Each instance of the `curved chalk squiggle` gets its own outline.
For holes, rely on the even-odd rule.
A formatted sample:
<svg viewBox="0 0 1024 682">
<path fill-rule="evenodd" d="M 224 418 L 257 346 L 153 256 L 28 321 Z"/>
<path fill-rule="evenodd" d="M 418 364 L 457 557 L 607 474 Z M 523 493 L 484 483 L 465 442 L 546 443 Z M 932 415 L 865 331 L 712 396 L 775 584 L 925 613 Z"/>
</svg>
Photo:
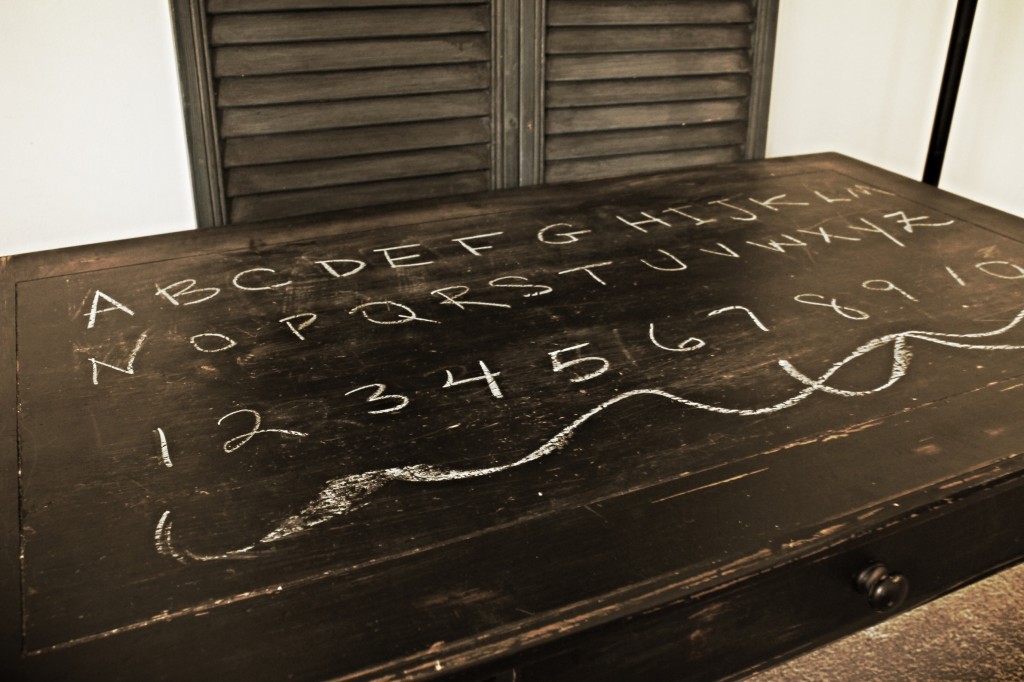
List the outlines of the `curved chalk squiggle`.
<svg viewBox="0 0 1024 682">
<path fill-rule="evenodd" d="M 777 360 L 780 368 L 805 387 L 785 400 L 758 408 L 731 408 L 694 401 L 660 389 L 638 389 L 624 392 L 603 402 L 581 415 L 532 452 L 509 464 L 478 468 L 461 468 L 424 464 L 374 470 L 329 480 L 316 498 L 298 513 L 285 519 L 275 528 L 252 545 L 221 554 L 201 555 L 173 550 L 166 511 L 157 528 L 157 548 L 181 561 L 185 558 L 200 561 L 252 557 L 248 553 L 259 547 L 306 531 L 336 517 L 345 515 L 369 503 L 367 499 L 389 482 L 398 481 L 421 483 L 453 481 L 488 476 L 515 468 L 540 459 L 564 447 L 583 424 L 614 405 L 637 396 L 653 396 L 662 398 L 686 407 L 727 415 L 756 416 L 782 411 L 796 405 L 817 392 L 844 397 L 859 397 L 885 391 L 906 375 L 913 356 L 907 340 L 912 339 L 955 348 L 975 350 L 1024 350 L 1024 345 L 970 343 L 969 340 L 999 336 L 1015 328 L 1024 320 L 1023 309 L 1007 324 L 992 331 L 961 334 L 913 330 L 885 335 L 864 343 L 815 379 L 799 371 L 786 359 Z M 827 385 L 828 380 L 850 362 L 891 343 L 893 351 L 892 367 L 888 379 L 877 387 L 858 391 L 844 390 Z"/>
</svg>

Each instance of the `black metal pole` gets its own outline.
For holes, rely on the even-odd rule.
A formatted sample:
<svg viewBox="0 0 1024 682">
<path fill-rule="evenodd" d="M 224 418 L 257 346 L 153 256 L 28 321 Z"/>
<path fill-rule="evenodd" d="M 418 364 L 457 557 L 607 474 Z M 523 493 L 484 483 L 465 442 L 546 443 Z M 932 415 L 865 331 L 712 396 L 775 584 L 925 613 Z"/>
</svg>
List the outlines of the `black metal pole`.
<svg viewBox="0 0 1024 682">
<path fill-rule="evenodd" d="M 940 178 L 955 106 L 976 8 L 977 0 L 958 0 L 955 16 L 929 147 L 927 154 L 923 178 L 924 183 L 937 186 Z"/>
</svg>

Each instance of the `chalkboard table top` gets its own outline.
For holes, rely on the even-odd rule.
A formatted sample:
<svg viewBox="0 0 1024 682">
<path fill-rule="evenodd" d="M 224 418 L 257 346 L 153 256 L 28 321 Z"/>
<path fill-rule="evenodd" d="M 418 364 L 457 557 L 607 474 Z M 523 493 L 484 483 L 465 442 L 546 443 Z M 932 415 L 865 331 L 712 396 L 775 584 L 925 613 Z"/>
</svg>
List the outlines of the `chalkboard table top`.
<svg viewBox="0 0 1024 682">
<path fill-rule="evenodd" d="M 26 678 L 141 679 L 428 679 L 591 679 L 726 678 L 870 624 L 1024 558 L 1024 221 L 838 155 L 823 154 L 570 185 L 533 188 L 304 219 L 175 234 L 6 258 L 2 265 L 0 561 L 1 670 Z"/>
</svg>

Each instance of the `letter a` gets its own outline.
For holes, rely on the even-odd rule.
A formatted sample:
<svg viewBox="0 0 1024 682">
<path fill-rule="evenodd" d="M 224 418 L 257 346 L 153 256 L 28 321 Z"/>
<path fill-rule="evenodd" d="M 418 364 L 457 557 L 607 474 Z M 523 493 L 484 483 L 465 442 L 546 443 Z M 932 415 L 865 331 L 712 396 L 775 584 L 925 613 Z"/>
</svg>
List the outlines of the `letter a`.
<svg viewBox="0 0 1024 682">
<path fill-rule="evenodd" d="M 87 327 L 90 329 L 94 327 L 96 320 L 96 315 L 100 313 L 116 310 L 120 310 L 134 317 L 134 312 L 126 306 L 99 290 L 96 290 L 88 317 L 89 321 Z M 100 296 L 113 305 L 102 309 L 98 308 Z"/>
</svg>

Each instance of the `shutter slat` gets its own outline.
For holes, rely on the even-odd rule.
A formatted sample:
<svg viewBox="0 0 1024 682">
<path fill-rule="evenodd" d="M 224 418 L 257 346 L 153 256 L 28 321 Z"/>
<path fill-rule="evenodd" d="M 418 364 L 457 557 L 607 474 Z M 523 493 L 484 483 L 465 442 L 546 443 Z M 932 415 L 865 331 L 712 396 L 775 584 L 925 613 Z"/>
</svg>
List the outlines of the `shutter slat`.
<svg viewBox="0 0 1024 682">
<path fill-rule="evenodd" d="M 721 146 L 740 145 L 745 141 L 746 127 L 744 121 L 735 123 L 695 125 L 682 127 L 658 128 L 552 136 L 547 143 L 547 157 L 551 161 L 607 156 L 660 152 Z"/>
<path fill-rule="evenodd" d="M 334 158 L 442 147 L 488 143 L 491 135 L 488 117 L 480 117 L 434 122 L 390 125 L 330 130 L 318 132 L 232 138 L 225 141 L 223 160 L 226 167 L 267 164 L 293 161 Z"/>
<path fill-rule="evenodd" d="M 210 14 L 241 12 L 258 12 L 318 9 L 363 8 L 416 5 L 420 6 L 485 4 L 487 0 L 207 0 L 207 10 Z"/>
<path fill-rule="evenodd" d="M 221 121 L 221 136 L 228 137 L 247 135 L 261 135 L 391 123 L 485 116 L 491 111 L 488 91 L 471 92 L 317 103 L 260 107 L 231 108 L 223 110 Z"/>
<path fill-rule="evenodd" d="M 211 44 L 220 45 L 329 40 L 485 32 L 489 29 L 490 18 L 486 6 L 378 9 L 349 11 L 321 11 L 255 14 L 233 14 L 214 16 L 211 22 Z"/>
<path fill-rule="evenodd" d="M 328 188 L 242 197 L 233 200 L 231 206 L 231 222 L 240 222 L 288 217 L 381 204 L 486 191 L 489 185 L 489 174 L 485 171 L 371 183 L 350 186 L 341 191 L 337 188 Z"/>
<path fill-rule="evenodd" d="M 648 0 L 641 2 L 630 0 L 548 0 L 548 24 L 552 26 L 641 25 L 705 23 L 747 23 L 753 19 L 750 2 L 741 0 Z"/>
<path fill-rule="evenodd" d="M 709 123 L 742 120 L 747 116 L 746 102 L 742 100 L 705 100 L 693 102 L 636 105 L 552 110 L 548 112 L 547 131 L 549 135 L 595 131 Z"/>
<path fill-rule="evenodd" d="M 549 163 L 546 169 L 546 182 L 563 182 L 616 177 L 639 173 L 677 169 L 686 167 L 734 161 L 742 159 L 742 147 L 732 146 L 630 156 L 619 156 L 577 161 L 562 161 Z"/>
<path fill-rule="evenodd" d="M 575 28 L 557 28 L 549 30 L 547 37 L 547 53 L 552 54 L 576 54 L 694 50 L 741 48 L 749 49 L 751 36 L 749 27 L 741 24 L 713 26 L 634 27 L 598 28 L 593 29 Z"/>
<path fill-rule="evenodd" d="M 490 162 L 490 153 L 488 145 L 472 145 L 458 148 L 425 150 L 403 153 L 387 154 L 318 161 L 308 161 L 228 169 L 227 177 L 227 194 L 232 197 L 243 195 L 361 183 L 368 179 L 383 180 L 480 170 L 486 170 Z"/>
<path fill-rule="evenodd" d="M 490 84 L 490 66 L 485 62 L 464 64 L 306 74 L 293 74 L 282 76 L 264 76 L 220 79 L 217 104 L 224 107 L 352 99 L 487 89 Z"/>
<path fill-rule="evenodd" d="M 596 80 L 643 77 L 675 77 L 683 75 L 750 73 L 750 60 L 746 51 L 718 51 L 666 52 L 602 55 L 550 56 L 547 62 L 548 81 L 583 80 Z"/>
<path fill-rule="evenodd" d="M 601 81 L 557 82 L 549 84 L 546 97 L 546 105 L 551 109 L 651 102 L 665 102 L 720 98 L 733 98 L 744 97 L 749 94 L 749 77 L 745 75 L 726 75 L 728 76 L 615 80 Z"/>
<path fill-rule="evenodd" d="M 274 44 L 248 47 L 221 47 L 214 51 L 214 75 L 219 77 L 310 72 L 483 61 L 491 58 L 487 35 L 475 34 L 458 34 L 454 36 L 381 40 L 359 40 L 328 42 Z"/>
</svg>

